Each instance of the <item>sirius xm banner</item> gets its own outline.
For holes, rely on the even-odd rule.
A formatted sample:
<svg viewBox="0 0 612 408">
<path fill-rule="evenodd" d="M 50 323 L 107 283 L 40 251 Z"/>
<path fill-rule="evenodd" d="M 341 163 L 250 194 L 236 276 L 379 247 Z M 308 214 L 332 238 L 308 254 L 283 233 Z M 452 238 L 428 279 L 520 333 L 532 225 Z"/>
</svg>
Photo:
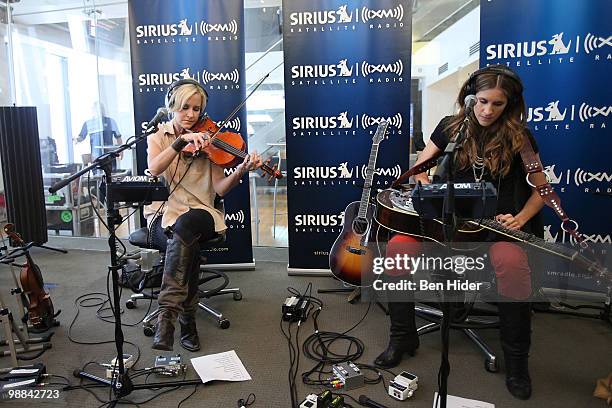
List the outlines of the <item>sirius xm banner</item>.
<svg viewBox="0 0 612 408">
<path fill-rule="evenodd" d="M 411 37 L 411 1 L 385 0 L 358 1 L 308 0 L 283 1 L 283 24 L 288 188 L 289 272 L 329 270 L 329 250 L 345 224 L 345 208 L 350 203 L 361 199 L 375 132 L 382 119 L 389 121 L 388 134 L 379 144 L 371 195 L 375 195 L 378 189 L 384 189 L 407 168 L 409 158 Z"/>
<path fill-rule="evenodd" d="M 145 130 L 147 122 L 154 116 L 158 108 L 164 106 L 164 100 L 169 85 L 176 80 L 190 78 L 198 80 L 210 95 L 206 111 L 213 120 L 222 121 L 245 97 L 243 6 L 243 0 L 211 0 L 204 2 L 197 0 L 129 0 L 129 14 L 135 121 L 137 129 Z M 252 253 L 248 175 L 241 182 L 225 199 L 226 222 L 228 229 L 226 242 L 209 254 L 210 263 L 220 264 L 253 263 Z M 246 109 L 242 108 L 225 130 L 241 133 L 246 142 Z M 147 165 L 146 142 L 137 147 L 138 171 L 141 175 Z M 236 169 L 231 168 L 225 170 L 228 175 Z"/>
<path fill-rule="evenodd" d="M 538 143 L 542 160 L 549 180 L 562 199 L 562 204 L 589 244 L 610 244 L 612 228 L 612 167 L 610 163 L 612 152 L 612 81 L 610 76 L 612 65 L 612 32 L 609 17 L 612 13 L 612 2 L 605 0 L 576 1 L 572 0 L 518 0 L 512 1 L 493 0 L 481 3 L 481 33 L 480 66 L 497 63 L 506 64 L 517 72 L 524 82 L 529 125 Z M 561 229 L 559 220 L 551 210 L 545 208 L 545 237 L 549 242 L 574 243 L 574 238 Z M 580 288 L 588 283 L 569 277 L 561 286 Z M 549 277 L 551 282 L 557 280 L 552 270 Z"/>
</svg>

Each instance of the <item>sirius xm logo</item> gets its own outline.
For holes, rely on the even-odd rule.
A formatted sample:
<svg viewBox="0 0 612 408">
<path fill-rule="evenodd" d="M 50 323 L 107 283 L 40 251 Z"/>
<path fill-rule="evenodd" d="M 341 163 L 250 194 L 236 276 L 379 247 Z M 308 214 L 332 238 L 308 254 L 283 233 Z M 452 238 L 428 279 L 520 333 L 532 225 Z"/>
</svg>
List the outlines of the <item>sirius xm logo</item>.
<svg viewBox="0 0 612 408">
<path fill-rule="evenodd" d="M 609 234 L 593 234 L 580 231 L 579 225 L 576 221 L 570 220 L 567 229 L 572 228 L 576 229 L 579 235 L 586 244 L 596 245 L 600 249 L 602 253 L 605 253 L 606 248 L 603 244 L 608 245 L 612 244 L 612 236 Z M 552 225 L 544 225 L 544 241 L 552 243 L 569 243 L 574 246 L 578 245 L 577 239 L 571 234 L 567 232 L 562 228 L 559 227 L 559 230 L 554 231 Z"/>
<path fill-rule="evenodd" d="M 341 162 L 338 166 L 307 166 L 295 167 L 293 170 L 293 184 L 296 186 L 328 186 L 351 185 L 363 184 L 367 174 L 367 166 L 362 164 L 349 167 L 348 162 Z M 376 168 L 373 183 L 374 186 L 385 187 L 389 185 L 391 181 L 398 178 L 401 174 L 401 167 L 398 165 L 390 168 Z"/>
<path fill-rule="evenodd" d="M 553 33 L 550 38 L 512 43 L 493 44 L 486 46 L 486 57 L 487 61 L 497 60 L 508 61 L 508 65 L 521 66 L 552 64 L 573 63 L 576 56 L 585 55 L 596 61 L 607 60 L 612 60 L 612 36 L 601 36 L 589 32 L 583 35 L 570 36 L 563 32 Z"/>
<path fill-rule="evenodd" d="M 238 69 L 234 69 L 228 72 L 214 72 L 204 69 L 201 76 L 203 85 L 212 90 L 219 90 L 240 89 L 240 74 Z"/>
<path fill-rule="evenodd" d="M 325 136 L 342 135 L 355 135 L 359 124 L 358 115 L 350 116 L 347 110 L 336 115 L 328 116 L 316 116 L 294 117 L 291 122 L 294 136 L 305 135 Z"/>
<path fill-rule="evenodd" d="M 561 169 L 554 164 L 545 166 L 544 171 L 549 183 L 554 186 L 557 191 L 562 193 L 566 192 L 566 188 L 572 186 L 578 187 L 585 193 L 612 193 L 612 172 L 600 171 L 578 167 L 578 168 Z"/>
<path fill-rule="evenodd" d="M 166 92 L 169 85 L 178 80 L 183 79 L 194 79 L 200 82 L 200 72 L 194 71 L 189 67 L 186 67 L 178 71 L 174 72 L 142 73 L 137 75 L 138 81 L 139 92 Z"/>
<path fill-rule="evenodd" d="M 239 210 L 239 211 L 231 213 L 225 213 L 225 220 L 226 224 L 229 229 L 244 229 L 246 225 L 245 220 L 245 214 L 243 210 Z"/>
<path fill-rule="evenodd" d="M 357 84 L 360 78 L 367 78 L 369 83 L 392 83 L 403 82 L 402 75 L 404 71 L 403 62 L 399 59 L 393 62 L 385 64 L 373 64 L 367 61 L 361 61 L 351 62 L 347 59 L 341 59 L 336 63 L 328 64 L 306 65 L 295 65 L 291 67 L 291 86 L 332 85 L 336 85 Z"/>
<path fill-rule="evenodd" d="M 547 130 L 570 130 L 573 123 L 584 125 L 586 129 L 607 129 L 608 117 L 612 117 L 612 106 L 603 104 L 594 104 L 586 102 L 582 102 L 573 104 L 565 104 L 560 100 L 553 100 L 544 106 L 530 107 L 528 109 L 527 121 L 531 123 L 534 131 Z"/>
<path fill-rule="evenodd" d="M 238 22 L 234 19 L 230 21 L 216 23 L 212 23 L 204 20 L 191 22 L 187 19 L 182 19 L 176 22 L 167 24 L 156 24 L 140 25 L 135 27 L 136 39 L 136 44 L 194 43 L 201 39 L 205 38 L 209 41 L 225 41 L 238 39 Z"/>
<path fill-rule="evenodd" d="M 347 110 L 336 115 L 326 116 L 307 116 L 295 117 L 291 120 L 293 136 L 321 136 L 356 135 L 358 129 L 367 129 L 372 127 L 369 134 L 374 134 L 377 125 L 384 120 L 388 122 L 389 126 L 387 135 L 402 134 L 401 128 L 403 121 L 402 115 L 398 113 L 388 116 L 374 116 L 367 113 L 351 115 Z"/>
<path fill-rule="evenodd" d="M 381 29 L 404 28 L 403 18 L 405 14 L 404 7 L 401 3 L 394 7 L 378 9 L 370 8 L 366 6 L 360 7 L 350 7 L 348 2 L 337 7 L 338 8 L 310 11 L 294 12 L 290 13 L 289 18 L 290 32 L 304 33 L 317 32 L 344 31 L 354 31 L 358 25 L 365 25 L 370 29 Z"/>
<path fill-rule="evenodd" d="M 339 233 L 342 229 L 345 215 L 344 210 L 338 214 L 299 214 L 294 216 L 294 224 L 295 232 L 302 233 Z"/>
</svg>

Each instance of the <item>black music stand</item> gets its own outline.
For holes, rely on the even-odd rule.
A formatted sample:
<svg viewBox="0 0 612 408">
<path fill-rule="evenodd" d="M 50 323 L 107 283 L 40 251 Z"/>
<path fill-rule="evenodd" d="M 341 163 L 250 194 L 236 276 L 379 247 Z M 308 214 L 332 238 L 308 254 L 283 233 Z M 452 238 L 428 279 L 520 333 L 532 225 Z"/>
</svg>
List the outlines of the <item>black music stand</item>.
<svg viewBox="0 0 612 408">
<path fill-rule="evenodd" d="M 124 336 L 122 330 L 121 319 L 118 270 L 122 267 L 116 254 L 116 230 L 122 221 L 122 219 L 113 196 L 112 164 L 121 152 L 135 145 L 157 131 L 157 123 L 130 142 L 122 145 L 116 149 L 96 158 L 93 163 L 67 178 L 56 183 L 48 189 L 52 194 L 67 185 L 73 180 L 94 169 L 101 169 L 104 173 L 104 180 L 107 187 L 106 195 L 107 221 L 109 232 L 108 242 L 110 251 L 111 263 L 108 268 L 112 277 L 112 308 L 115 325 L 115 342 L 117 353 L 117 367 L 118 375 L 110 380 L 104 379 L 80 370 L 74 370 L 74 376 L 91 380 L 100 384 L 110 386 L 114 393 L 116 398 L 110 402 L 109 407 L 114 407 L 122 397 L 129 395 L 133 390 L 144 389 L 151 389 L 202 384 L 201 379 L 193 380 L 172 381 L 157 383 L 133 384 L 125 369 L 123 358 L 123 350 Z M 158 121 L 162 118 L 158 114 L 153 121 Z"/>
<path fill-rule="evenodd" d="M 413 197 L 413 205 L 417 202 L 422 204 L 420 212 L 418 203 L 415 208 L 421 217 L 428 218 L 438 218 L 441 214 L 443 221 L 444 243 L 448 257 L 452 255 L 452 242 L 457 229 L 457 207 L 455 197 L 455 173 L 454 165 L 455 153 L 463 143 L 465 135 L 465 127 L 469 121 L 467 114 L 458 131 L 446 146 L 441 160 L 438 166 L 435 178 L 446 177 L 441 212 L 424 210 L 438 207 L 435 202 L 426 207 L 428 199 L 419 194 L 424 189 L 420 181 Z M 438 396 L 441 401 L 440 405 L 435 401 L 435 408 L 446 408 L 447 402 L 448 377 L 450 372 L 450 364 L 448 359 L 450 331 L 452 316 L 452 304 L 457 301 L 456 293 L 445 290 L 441 305 L 442 316 L 440 324 L 441 339 L 442 343 L 440 372 L 439 377 L 439 389 Z M 488 203 L 484 182 L 481 191 L 483 202 L 480 210 L 479 217 L 487 217 L 493 215 L 485 213 L 492 207 Z M 444 280 L 449 278 L 445 275 Z"/>
</svg>

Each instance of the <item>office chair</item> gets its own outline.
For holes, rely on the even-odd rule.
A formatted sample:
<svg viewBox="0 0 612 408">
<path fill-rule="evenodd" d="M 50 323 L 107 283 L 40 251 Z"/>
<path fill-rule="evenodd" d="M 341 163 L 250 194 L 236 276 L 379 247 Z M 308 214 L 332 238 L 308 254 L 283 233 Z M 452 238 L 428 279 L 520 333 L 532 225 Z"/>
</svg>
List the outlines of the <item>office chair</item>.
<svg viewBox="0 0 612 408">
<path fill-rule="evenodd" d="M 462 303 L 462 308 L 455 315 L 450 325 L 450 328 L 460 330 L 475 344 L 484 357 L 484 367 L 486 371 L 494 373 L 499 371 L 498 359 L 491 349 L 475 330 L 480 329 L 499 329 L 499 319 L 494 311 L 490 311 L 481 309 L 474 308 L 472 302 Z M 428 323 L 418 328 L 417 332 L 420 336 L 440 329 L 442 314 L 441 310 L 428 303 L 426 304 L 415 304 L 415 315 L 428 321 Z"/>
<path fill-rule="evenodd" d="M 222 329 L 226 329 L 230 327 L 230 322 L 222 313 L 205 302 L 204 300 L 216 296 L 232 294 L 234 300 L 239 302 L 242 298 L 242 291 L 238 288 L 226 288 L 229 283 L 229 279 L 225 273 L 221 271 L 212 269 L 206 269 L 202 266 L 206 263 L 205 251 L 209 249 L 217 246 L 225 241 L 225 233 L 217 234 L 209 240 L 204 241 L 200 241 L 200 245 L 201 257 L 199 286 L 203 285 L 214 280 L 220 279 L 221 283 L 217 287 L 210 289 L 199 289 L 199 295 L 200 300 L 198 304 L 199 308 L 211 315 L 216 319 L 218 326 Z M 163 267 L 165 248 L 155 244 L 149 238 L 149 231 L 148 227 L 143 227 L 130 234 L 129 241 L 132 245 L 141 248 L 154 249 L 159 251 L 161 258 L 161 266 Z M 160 309 L 158 309 L 148 315 L 143 320 L 143 331 L 146 336 L 152 336 L 155 331 L 155 326 Z M 126 306 L 129 310 L 135 308 L 139 299 L 157 299 L 160 290 L 155 290 L 151 294 L 141 293 L 135 293 L 126 302 Z"/>
</svg>

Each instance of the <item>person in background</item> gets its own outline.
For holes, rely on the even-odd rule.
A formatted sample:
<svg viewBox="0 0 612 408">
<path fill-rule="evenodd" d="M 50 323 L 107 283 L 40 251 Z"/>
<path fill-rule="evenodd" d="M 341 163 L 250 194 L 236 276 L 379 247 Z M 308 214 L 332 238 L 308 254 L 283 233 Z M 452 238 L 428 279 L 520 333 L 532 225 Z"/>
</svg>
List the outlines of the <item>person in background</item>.
<svg viewBox="0 0 612 408">
<path fill-rule="evenodd" d="M 92 117 L 84 122 L 81 128 L 79 135 L 75 138 L 75 142 L 79 143 L 85 140 L 89 135 L 90 147 L 90 155 L 83 154 L 83 163 L 87 164 L 98 157 L 123 143 L 119 129 L 115 120 L 106 115 L 106 111 L 104 105 L 97 101 L 92 104 Z M 117 165 L 114 161 L 111 169 L 116 170 Z M 123 151 L 119 155 L 119 161 L 123 157 Z"/>
</svg>

